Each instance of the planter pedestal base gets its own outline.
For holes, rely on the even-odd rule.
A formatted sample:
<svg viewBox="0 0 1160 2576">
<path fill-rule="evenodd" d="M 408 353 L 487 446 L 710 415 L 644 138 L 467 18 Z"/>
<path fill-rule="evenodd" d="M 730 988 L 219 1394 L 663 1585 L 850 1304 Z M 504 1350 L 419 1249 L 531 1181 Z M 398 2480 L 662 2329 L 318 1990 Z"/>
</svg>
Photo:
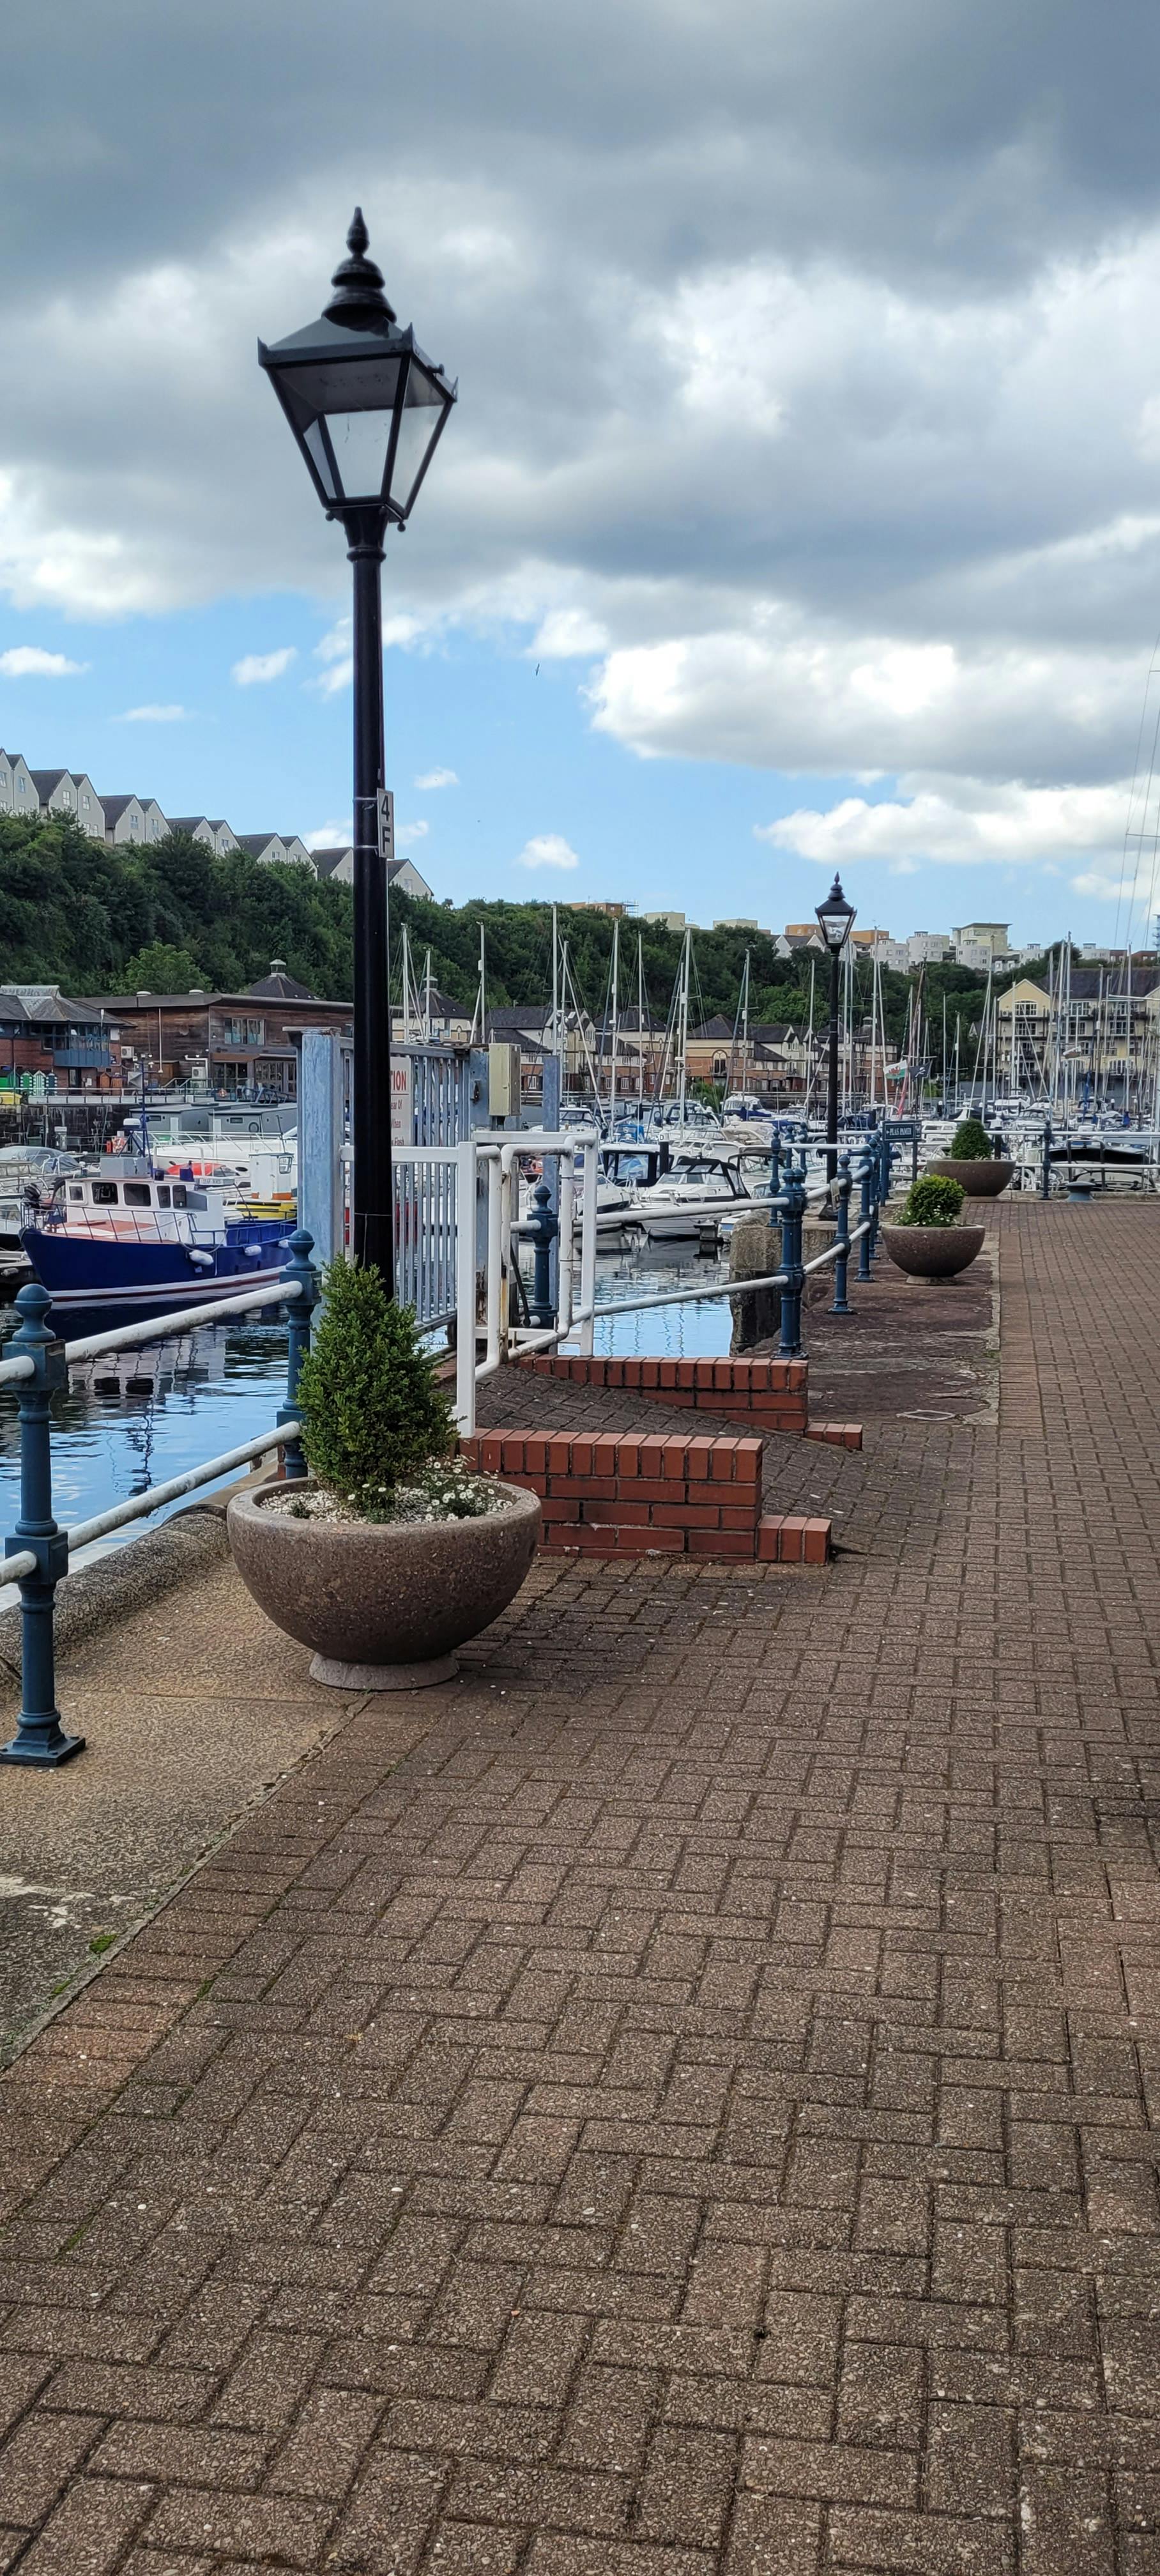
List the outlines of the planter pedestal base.
<svg viewBox="0 0 1160 2576">
<path fill-rule="evenodd" d="M 458 1672 L 458 1660 L 454 1652 L 420 1662 L 377 1665 L 343 1661 L 314 1653 L 309 1668 L 311 1678 L 317 1682 L 347 1690 L 395 1691 L 417 1689 L 454 1680 Z"/>
</svg>

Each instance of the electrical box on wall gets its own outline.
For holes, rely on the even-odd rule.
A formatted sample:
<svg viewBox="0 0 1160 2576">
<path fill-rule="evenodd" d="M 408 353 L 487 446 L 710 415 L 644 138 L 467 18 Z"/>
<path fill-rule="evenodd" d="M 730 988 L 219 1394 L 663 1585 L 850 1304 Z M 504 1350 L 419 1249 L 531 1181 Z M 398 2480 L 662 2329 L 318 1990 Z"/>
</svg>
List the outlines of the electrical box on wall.
<svg viewBox="0 0 1160 2576">
<path fill-rule="evenodd" d="M 520 1107 L 520 1050 L 518 1046 L 502 1043 L 492 1043 L 488 1048 L 489 1068 L 489 1107 L 492 1120 L 518 1115 Z"/>
</svg>

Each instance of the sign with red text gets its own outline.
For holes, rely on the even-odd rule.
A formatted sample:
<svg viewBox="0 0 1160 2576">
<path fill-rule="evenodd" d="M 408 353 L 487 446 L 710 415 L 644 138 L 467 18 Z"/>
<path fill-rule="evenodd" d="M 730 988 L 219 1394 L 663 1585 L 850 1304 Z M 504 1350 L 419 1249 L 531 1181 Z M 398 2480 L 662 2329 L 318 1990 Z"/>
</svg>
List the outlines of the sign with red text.
<svg viewBox="0 0 1160 2576">
<path fill-rule="evenodd" d="M 391 1141 L 393 1146 L 410 1146 L 414 1140 L 413 1066 L 410 1056 L 393 1056 L 391 1064 Z"/>
</svg>

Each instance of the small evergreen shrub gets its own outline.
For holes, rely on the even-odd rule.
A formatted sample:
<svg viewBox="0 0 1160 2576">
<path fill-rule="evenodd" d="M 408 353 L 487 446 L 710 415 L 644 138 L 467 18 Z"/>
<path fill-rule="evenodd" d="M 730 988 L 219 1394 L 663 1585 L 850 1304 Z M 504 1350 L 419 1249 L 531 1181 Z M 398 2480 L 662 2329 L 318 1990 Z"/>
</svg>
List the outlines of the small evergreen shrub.
<svg viewBox="0 0 1160 2576">
<path fill-rule="evenodd" d="M 337 1259 L 323 1273 L 325 1300 L 301 1369 L 297 1398 L 303 1422 L 303 1449 L 312 1472 L 366 1518 L 388 1518 L 395 1488 L 447 1454 L 455 1443 L 449 1403 L 436 1381 L 434 1356 L 419 1342 L 414 1311 L 390 1300 L 377 1267 L 359 1268 Z"/>
<path fill-rule="evenodd" d="M 951 1148 L 951 1159 L 980 1160 L 991 1159 L 993 1150 L 991 1140 L 981 1121 L 977 1117 L 969 1116 L 960 1122 L 954 1136 Z"/>
<path fill-rule="evenodd" d="M 898 1220 L 901 1225 L 948 1227 L 957 1224 L 965 1197 L 963 1186 L 952 1178 L 926 1174 L 917 1179 L 911 1186 Z"/>
</svg>

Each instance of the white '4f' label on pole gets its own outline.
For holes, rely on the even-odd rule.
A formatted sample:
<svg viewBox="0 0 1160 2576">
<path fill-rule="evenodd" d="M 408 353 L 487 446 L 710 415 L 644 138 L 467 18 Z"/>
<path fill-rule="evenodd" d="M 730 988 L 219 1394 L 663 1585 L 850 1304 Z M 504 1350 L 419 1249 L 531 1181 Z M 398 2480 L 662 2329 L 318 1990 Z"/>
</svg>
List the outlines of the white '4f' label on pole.
<svg viewBox="0 0 1160 2576">
<path fill-rule="evenodd" d="M 409 1055 L 391 1057 L 391 1146 L 411 1146 L 414 1140 L 413 1129 L 413 1063 Z"/>
<path fill-rule="evenodd" d="M 393 792 L 384 788 L 378 791 L 378 816 L 379 852 L 385 861 L 391 862 L 395 857 Z"/>
</svg>

